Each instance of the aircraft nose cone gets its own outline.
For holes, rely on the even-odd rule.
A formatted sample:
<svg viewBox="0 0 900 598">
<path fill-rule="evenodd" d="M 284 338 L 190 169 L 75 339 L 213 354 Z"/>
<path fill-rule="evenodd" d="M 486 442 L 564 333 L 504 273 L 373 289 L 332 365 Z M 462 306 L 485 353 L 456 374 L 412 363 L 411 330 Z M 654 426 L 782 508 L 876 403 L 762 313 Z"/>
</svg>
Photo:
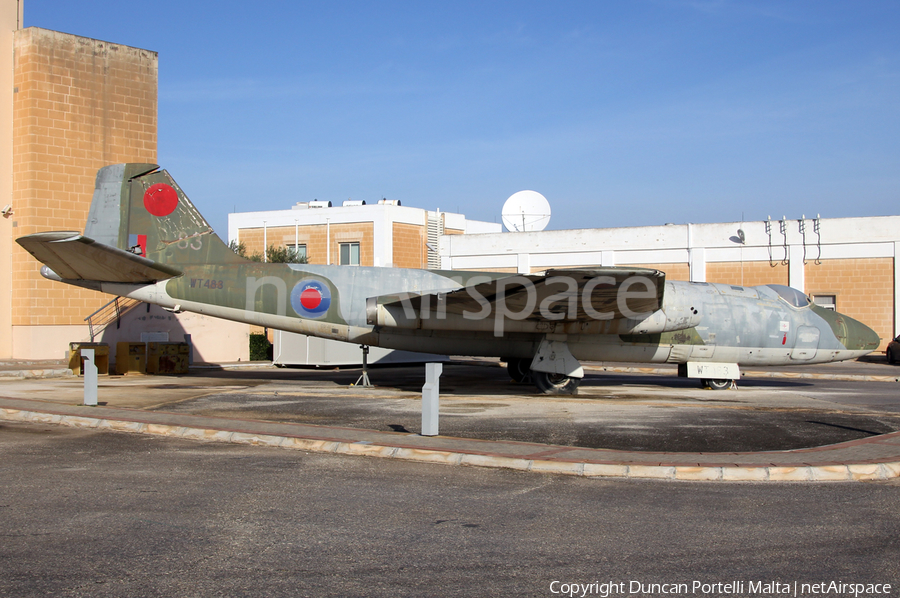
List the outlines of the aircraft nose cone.
<svg viewBox="0 0 900 598">
<path fill-rule="evenodd" d="M 880 345 L 881 339 L 875 331 L 862 323 L 846 316 L 840 316 L 846 320 L 847 332 L 847 337 L 844 343 L 848 350 L 873 351 Z"/>
<path fill-rule="evenodd" d="M 850 351 L 865 353 L 875 350 L 879 346 L 881 339 L 875 331 L 864 324 L 850 317 L 840 313 L 812 305 L 812 309 L 829 324 L 838 340 Z"/>
</svg>

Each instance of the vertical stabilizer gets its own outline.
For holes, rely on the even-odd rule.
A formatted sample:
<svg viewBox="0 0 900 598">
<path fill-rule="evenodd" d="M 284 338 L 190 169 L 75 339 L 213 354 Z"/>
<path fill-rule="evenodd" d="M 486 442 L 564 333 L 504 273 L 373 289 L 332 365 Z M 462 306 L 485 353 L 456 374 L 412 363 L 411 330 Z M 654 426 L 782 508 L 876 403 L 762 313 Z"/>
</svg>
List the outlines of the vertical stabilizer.
<svg viewBox="0 0 900 598">
<path fill-rule="evenodd" d="M 168 173 L 154 164 L 130 163 L 107 166 L 100 169 L 97 174 L 93 198 L 84 235 L 101 243 L 132 252 L 159 263 L 172 264 L 234 263 L 244 261 L 226 246 Z"/>
<path fill-rule="evenodd" d="M 125 250 L 129 249 L 127 232 L 128 210 L 128 183 L 129 179 L 157 170 L 158 166 L 154 164 L 117 164 L 101 168 L 97 173 L 93 197 L 85 227 L 85 236 L 102 243 Z"/>
</svg>

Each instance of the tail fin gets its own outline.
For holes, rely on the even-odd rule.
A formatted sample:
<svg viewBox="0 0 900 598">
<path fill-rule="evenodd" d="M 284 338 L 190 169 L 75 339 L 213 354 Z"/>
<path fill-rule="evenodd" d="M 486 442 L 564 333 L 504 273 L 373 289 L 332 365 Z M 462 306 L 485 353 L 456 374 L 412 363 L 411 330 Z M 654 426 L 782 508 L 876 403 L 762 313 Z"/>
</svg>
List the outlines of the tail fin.
<svg viewBox="0 0 900 598">
<path fill-rule="evenodd" d="M 153 164 L 128 163 L 109 166 L 100 169 L 97 174 L 94 194 L 84 235 L 101 243 L 136 253 L 157 263 L 175 265 L 217 263 L 235 263 L 245 261 L 228 248 L 190 201 L 168 172 Z"/>
</svg>

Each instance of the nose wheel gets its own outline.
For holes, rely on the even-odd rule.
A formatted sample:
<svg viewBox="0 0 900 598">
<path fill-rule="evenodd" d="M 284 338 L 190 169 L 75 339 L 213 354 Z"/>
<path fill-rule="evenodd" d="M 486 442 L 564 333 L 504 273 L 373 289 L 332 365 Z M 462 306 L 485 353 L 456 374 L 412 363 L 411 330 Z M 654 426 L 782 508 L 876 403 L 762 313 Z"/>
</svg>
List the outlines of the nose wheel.
<svg viewBox="0 0 900 598">
<path fill-rule="evenodd" d="M 704 388 L 709 388 L 713 390 L 726 390 L 730 389 L 735 385 L 734 380 L 728 379 L 701 379 L 701 386 Z"/>
</svg>

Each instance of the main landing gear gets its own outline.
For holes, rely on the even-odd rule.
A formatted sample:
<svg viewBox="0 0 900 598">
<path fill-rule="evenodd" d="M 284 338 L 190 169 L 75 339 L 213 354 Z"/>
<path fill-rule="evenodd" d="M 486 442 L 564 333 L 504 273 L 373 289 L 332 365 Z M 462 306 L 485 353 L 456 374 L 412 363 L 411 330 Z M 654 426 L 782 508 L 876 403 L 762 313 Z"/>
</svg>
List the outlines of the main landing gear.
<svg viewBox="0 0 900 598">
<path fill-rule="evenodd" d="M 530 368 L 531 359 L 511 358 L 507 359 L 507 369 L 510 376 L 516 383 L 525 384 L 532 383 L 532 372 Z"/>
<path fill-rule="evenodd" d="M 553 395 L 569 395 L 576 394 L 582 378 L 571 377 L 561 374 L 555 374 L 530 370 L 532 359 L 511 358 L 507 360 L 507 369 L 511 377 L 515 382 L 524 384 L 533 383 L 541 393 Z"/>
<path fill-rule="evenodd" d="M 544 372 L 533 372 L 532 376 L 534 384 L 543 394 L 560 395 L 571 395 L 576 394 L 581 378 L 570 377 L 563 374 L 552 374 Z"/>
</svg>

